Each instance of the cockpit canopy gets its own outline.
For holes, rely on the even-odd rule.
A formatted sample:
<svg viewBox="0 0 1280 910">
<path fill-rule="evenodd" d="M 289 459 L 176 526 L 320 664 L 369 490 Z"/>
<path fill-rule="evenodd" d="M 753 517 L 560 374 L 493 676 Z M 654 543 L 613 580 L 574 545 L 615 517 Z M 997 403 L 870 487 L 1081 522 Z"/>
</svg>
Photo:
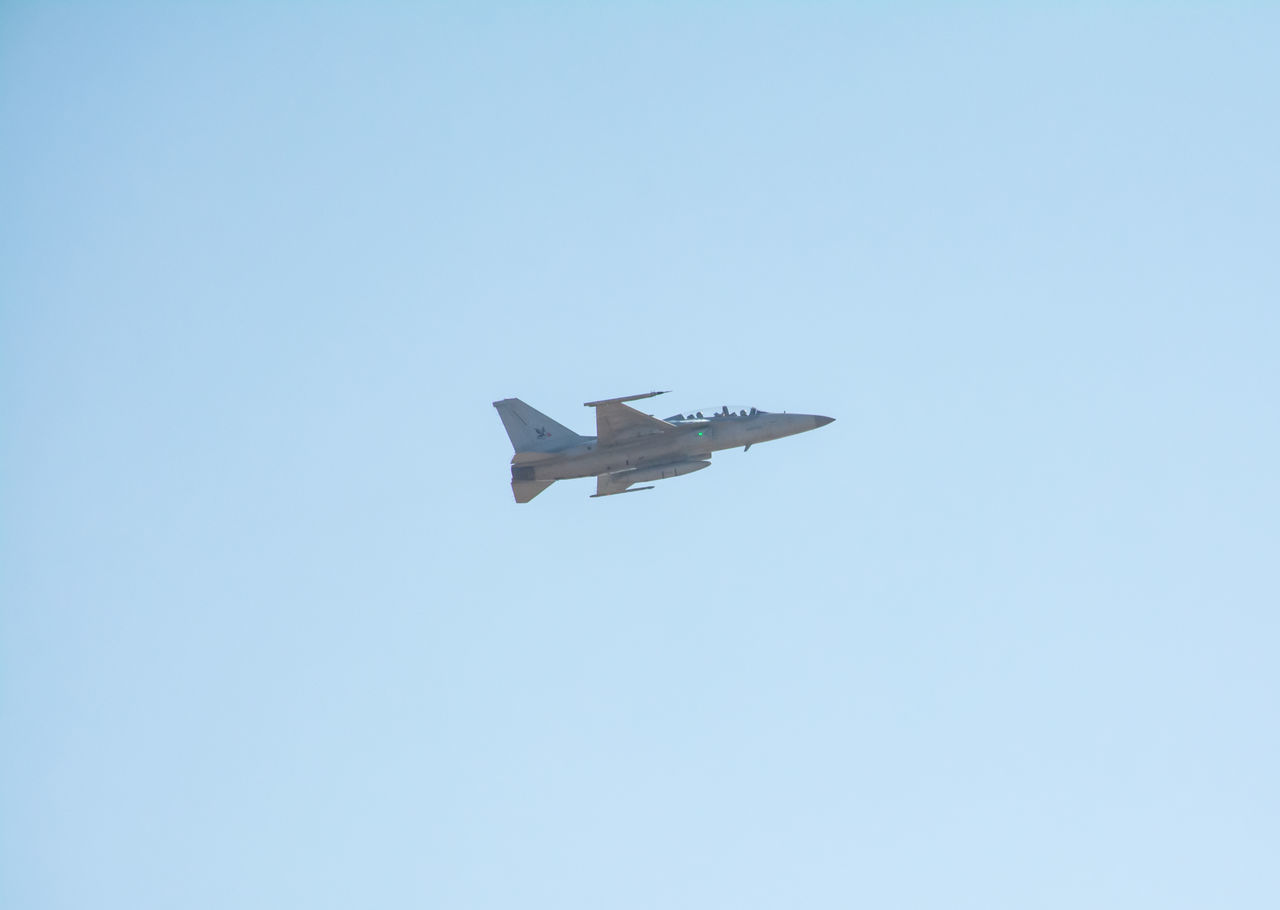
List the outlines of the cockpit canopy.
<svg viewBox="0 0 1280 910">
<path fill-rule="evenodd" d="M 746 417 L 769 413 L 763 410 L 752 407 L 722 405 L 717 408 L 715 407 L 699 409 L 665 418 L 667 422 L 673 423 L 689 421 L 737 418 Z"/>
</svg>

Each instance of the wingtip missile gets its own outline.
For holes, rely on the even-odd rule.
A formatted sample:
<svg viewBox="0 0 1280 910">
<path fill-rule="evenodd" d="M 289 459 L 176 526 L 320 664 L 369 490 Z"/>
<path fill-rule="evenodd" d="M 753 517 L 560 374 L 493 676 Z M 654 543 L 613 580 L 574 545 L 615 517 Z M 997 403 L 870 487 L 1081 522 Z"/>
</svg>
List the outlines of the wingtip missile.
<svg viewBox="0 0 1280 910">
<path fill-rule="evenodd" d="M 608 404 L 621 403 L 655 397 L 659 395 L 668 393 L 671 390 L 663 390 L 661 391 L 653 391 L 646 393 L 599 400 L 595 401 L 585 402 L 583 406 L 590 407 L 595 407 Z"/>
</svg>

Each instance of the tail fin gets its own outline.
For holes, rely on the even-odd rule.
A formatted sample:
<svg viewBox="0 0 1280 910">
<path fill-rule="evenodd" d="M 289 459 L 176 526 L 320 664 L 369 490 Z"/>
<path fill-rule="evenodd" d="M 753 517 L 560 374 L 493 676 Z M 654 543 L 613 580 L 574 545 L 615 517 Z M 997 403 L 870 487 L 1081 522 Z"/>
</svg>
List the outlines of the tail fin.
<svg viewBox="0 0 1280 910">
<path fill-rule="evenodd" d="M 587 440 L 518 399 L 510 398 L 492 403 L 499 414 L 516 452 L 553 452 L 581 444 Z"/>
</svg>

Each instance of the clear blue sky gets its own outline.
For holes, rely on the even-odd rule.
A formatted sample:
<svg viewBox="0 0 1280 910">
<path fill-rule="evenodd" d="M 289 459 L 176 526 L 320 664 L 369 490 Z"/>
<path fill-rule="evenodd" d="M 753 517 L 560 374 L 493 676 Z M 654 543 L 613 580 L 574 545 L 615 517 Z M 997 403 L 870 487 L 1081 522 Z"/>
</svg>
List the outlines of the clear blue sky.
<svg viewBox="0 0 1280 910">
<path fill-rule="evenodd" d="M 1280 12 L 1266 4 L 579 4 L 12 4 L 0 10 L 0 898 L 4 908 L 613 907 L 1273 908 L 1280 905 L 1280 423 Z M 507 439 L 490 401 L 516 395 L 583 433 L 593 427 L 584 400 L 669 387 L 656 413 L 731 401 L 836 416 L 823 431 L 717 457 L 713 469 L 636 495 L 590 501 L 590 481 L 558 483 L 527 507 L 511 502 Z"/>
</svg>

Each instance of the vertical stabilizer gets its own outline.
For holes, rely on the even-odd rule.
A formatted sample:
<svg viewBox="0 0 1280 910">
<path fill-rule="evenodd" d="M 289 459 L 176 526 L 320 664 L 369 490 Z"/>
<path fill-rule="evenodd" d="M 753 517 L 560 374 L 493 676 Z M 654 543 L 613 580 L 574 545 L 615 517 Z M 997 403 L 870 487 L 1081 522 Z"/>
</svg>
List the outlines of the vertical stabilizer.
<svg viewBox="0 0 1280 910">
<path fill-rule="evenodd" d="M 516 452 L 554 452 L 587 442 L 588 438 L 579 435 L 518 399 L 511 398 L 492 402 L 499 414 Z"/>
</svg>

